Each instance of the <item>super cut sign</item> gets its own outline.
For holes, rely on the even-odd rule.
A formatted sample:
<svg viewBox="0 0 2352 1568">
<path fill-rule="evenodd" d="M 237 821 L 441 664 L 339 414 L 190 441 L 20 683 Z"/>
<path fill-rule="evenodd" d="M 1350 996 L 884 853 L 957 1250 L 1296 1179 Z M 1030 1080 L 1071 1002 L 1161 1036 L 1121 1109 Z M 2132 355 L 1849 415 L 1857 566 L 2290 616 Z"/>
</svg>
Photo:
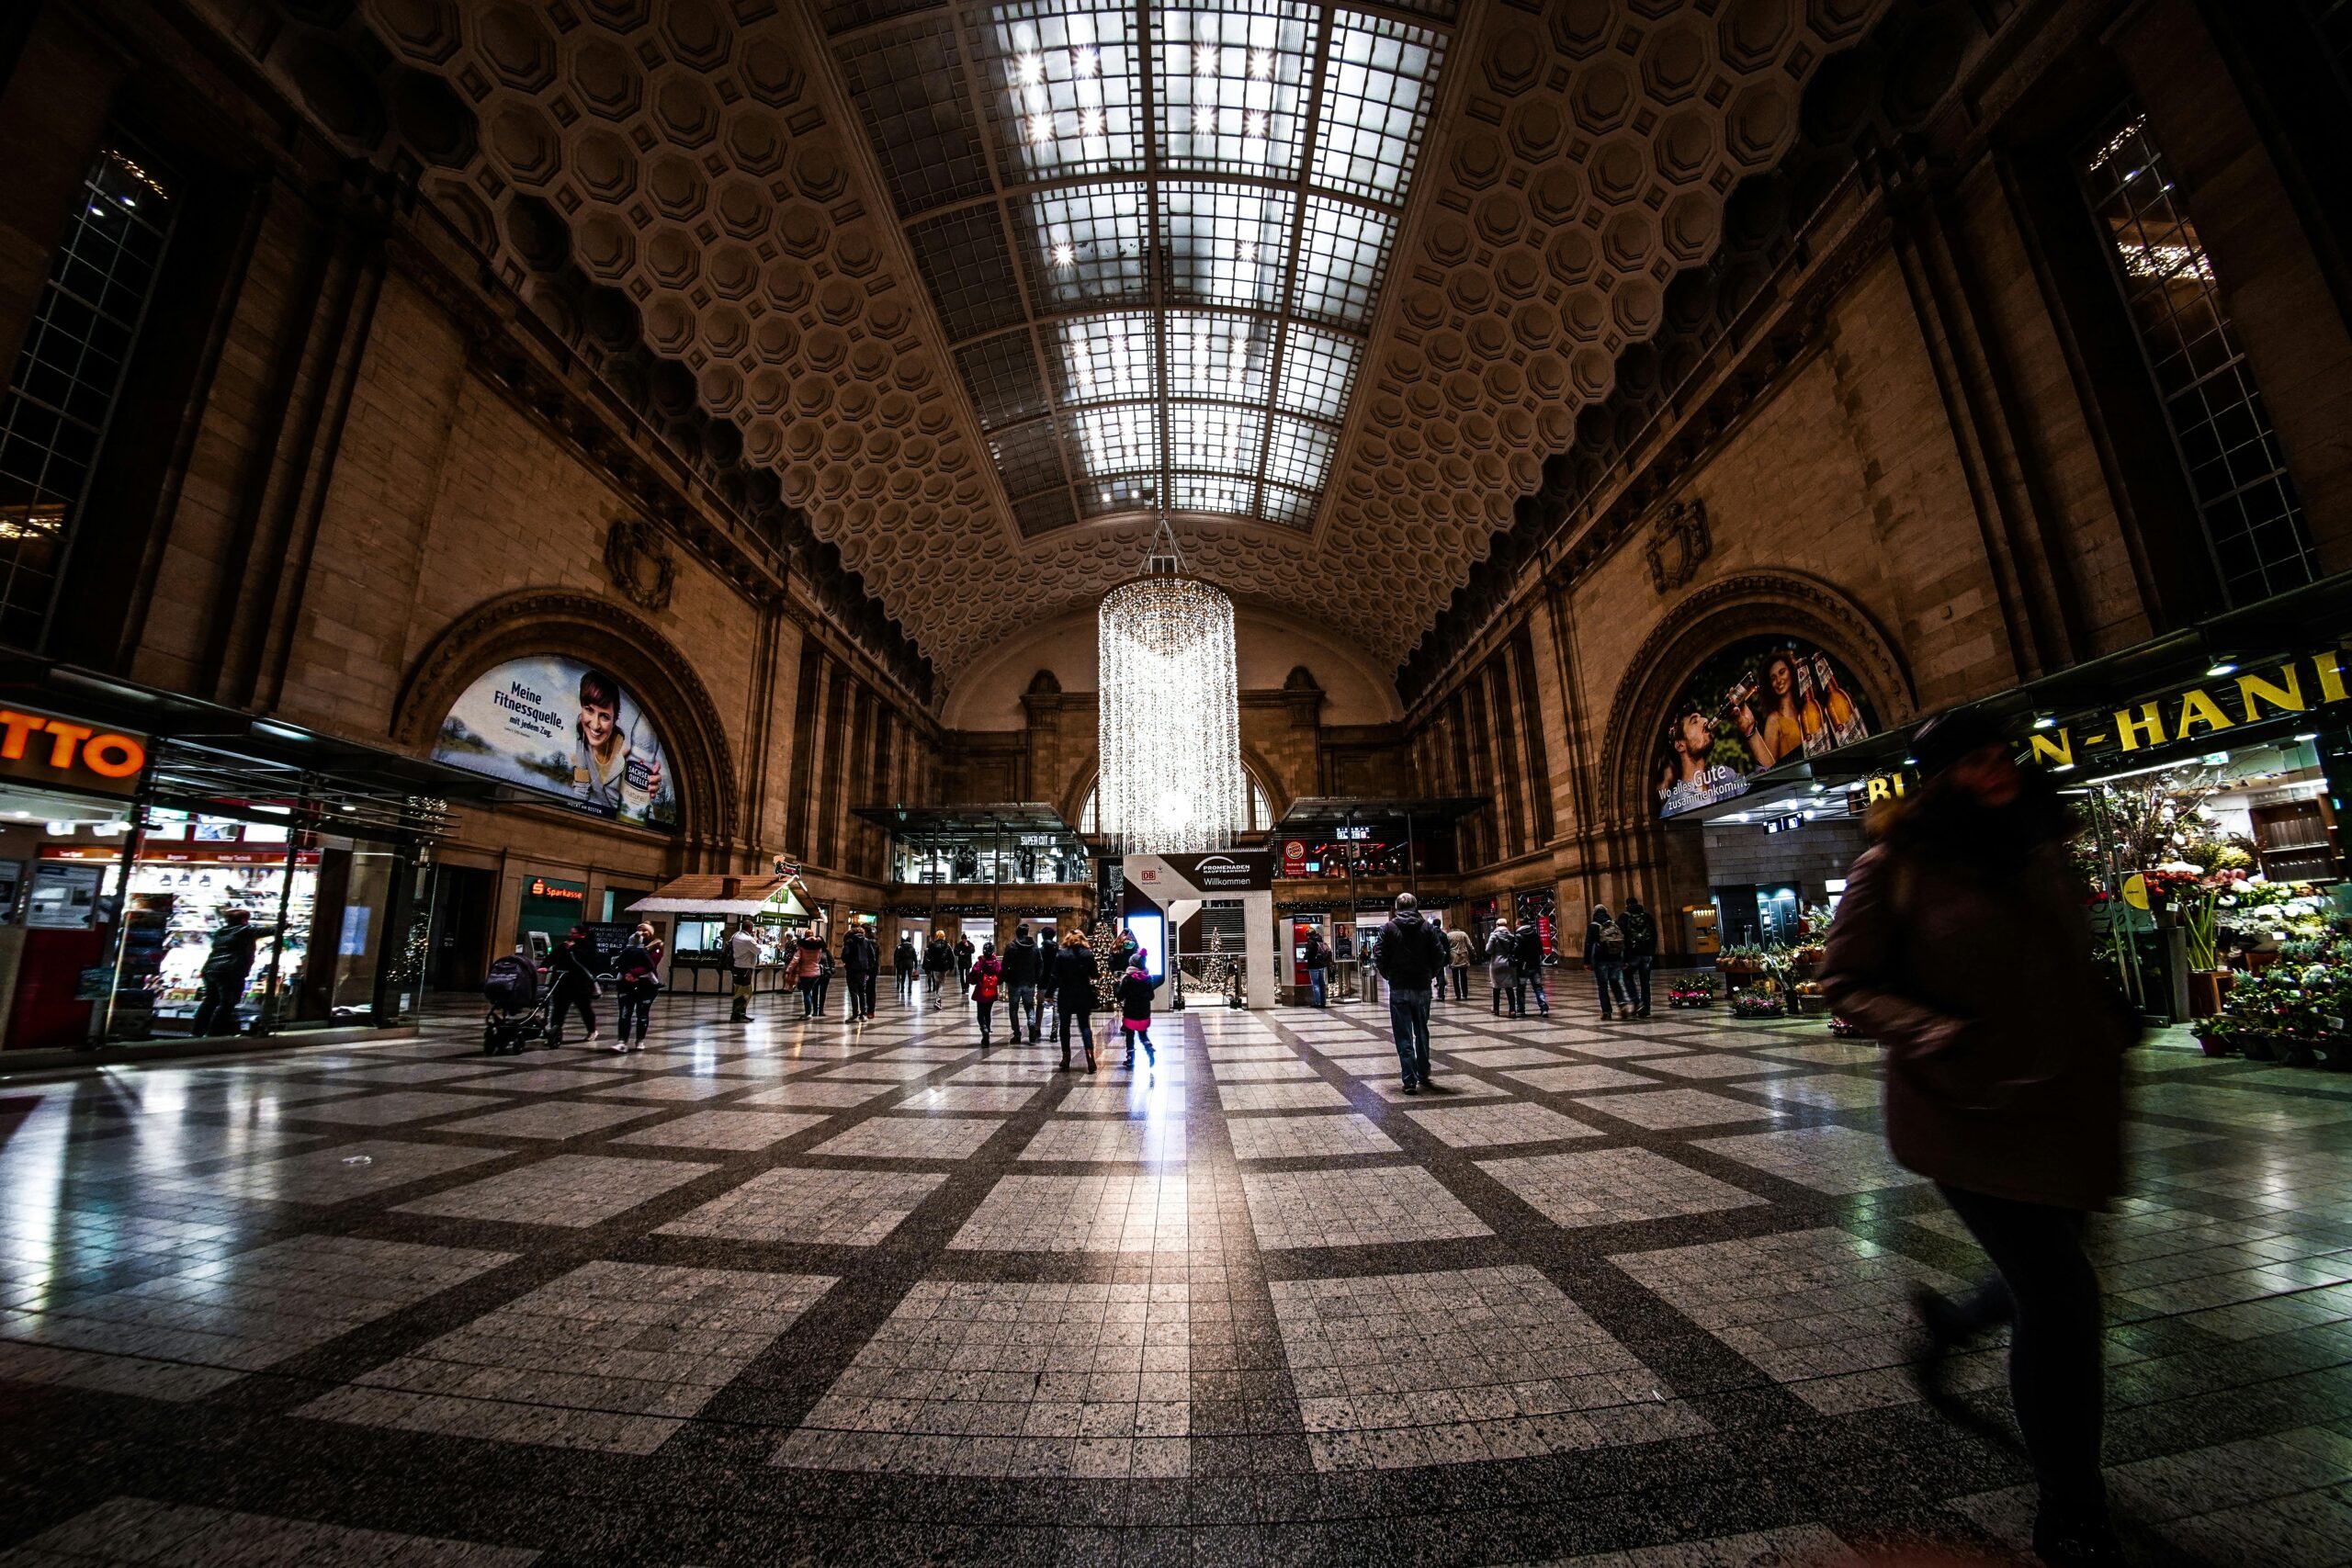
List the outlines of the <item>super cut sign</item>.
<svg viewBox="0 0 2352 1568">
<path fill-rule="evenodd" d="M 146 737 L 105 728 L 36 711 L 0 707 L 0 775 L 52 786 L 121 795 L 133 795 L 149 755 Z"/>
</svg>

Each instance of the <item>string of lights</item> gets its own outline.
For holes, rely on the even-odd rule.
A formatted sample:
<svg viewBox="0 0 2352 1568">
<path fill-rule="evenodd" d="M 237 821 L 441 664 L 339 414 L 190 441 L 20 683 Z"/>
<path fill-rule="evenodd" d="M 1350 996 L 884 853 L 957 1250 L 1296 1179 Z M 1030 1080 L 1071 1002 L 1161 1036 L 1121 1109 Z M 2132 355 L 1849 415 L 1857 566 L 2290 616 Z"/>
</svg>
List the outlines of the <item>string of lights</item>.
<svg viewBox="0 0 2352 1568">
<path fill-rule="evenodd" d="M 1100 825 L 1120 853 L 1197 853 L 1227 848 L 1245 821 L 1248 788 L 1239 753 L 1237 663 L 1233 602 L 1220 589 L 1183 573 L 1181 553 L 1163 517 L 1143 574 L 1106 593 L 1098 612 Z"/>
</svg>

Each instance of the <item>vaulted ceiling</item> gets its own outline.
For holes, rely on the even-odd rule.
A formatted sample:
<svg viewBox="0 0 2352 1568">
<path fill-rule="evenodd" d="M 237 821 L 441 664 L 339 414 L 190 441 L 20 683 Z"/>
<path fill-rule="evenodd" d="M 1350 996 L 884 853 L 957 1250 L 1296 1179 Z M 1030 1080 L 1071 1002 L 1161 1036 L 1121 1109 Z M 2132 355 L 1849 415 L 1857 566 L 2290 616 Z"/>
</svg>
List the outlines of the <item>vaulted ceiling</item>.
<svg viewBox="0 0 2352 1568">
<path fill-rule="evenodd" d="M 1614 378 L 1618 354 L 1657 332 L 1668 281 L 1714 251 L 1732 186 L 1777 162 L 1795 131 L 1799 92 L 1823 58 L 1860 39 L 1886 0 L 1462 0 L 1334 6 L 1313 0 L 1028 0 L 926 6 L 911 0 L 363 0 L 360 15 L 408 83 L 431 78 L 469 112 L 470 131 L 426 152 L 428 193 L 492 221 L 474 224 L 517 278 L 534 264 L 516 205 L 563 226 L 566 260 L 633 311 L 647 347 L 691 374 L 695 392 L 948 676 L 1025 625 L 1093 600 L 1137 567 L 1158 513 L 1171 513 L 1193 567 L 1247 600 L 1323 621 L 1387 664 L 1409 649 Z"/>
</svg>

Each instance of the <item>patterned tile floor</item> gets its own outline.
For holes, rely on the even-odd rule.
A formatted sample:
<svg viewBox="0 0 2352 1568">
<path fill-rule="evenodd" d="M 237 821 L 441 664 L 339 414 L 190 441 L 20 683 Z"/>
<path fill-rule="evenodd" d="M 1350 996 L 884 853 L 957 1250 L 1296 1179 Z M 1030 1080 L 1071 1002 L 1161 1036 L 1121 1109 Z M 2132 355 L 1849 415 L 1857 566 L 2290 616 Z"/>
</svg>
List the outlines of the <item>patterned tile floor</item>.
<svg viewBox="0 0 2352 1568">
<path fill-rule="evenodd" d="M 1399 1095 L 1382 1009 L 1164 1017 L 1157 1068 L 1058 1076 L 1050 1047 L 999 1045 L 984 1057 L 961 1010 L 892 1010 L 865 1028 L 775 1017 L 737 1027 L 670 1001 L 645 1054 L 480 1057 L 458 1011 L 407 1040 L 0 1085 L 0 1565 L 84 1563 L 1578 1563 L 1638 1568 L 2011 1559 L 2030 1515 L 1996 1347 L 1962 1358 L 1953 1380 L 1975 1419 L 1959 1426 L 1917 1399 L 1906 1291 L 1969 1277 L 1981 1260 L 1930 1188 L 1889 1161 L 1879 1140 L 1874 1050 L 1801 1025 L 1679 1014 L 1605 1025 L 1572 1010 L 1566 986 L 1550 1020 L 1496 1020 L 1481 997 L 1437 1009 L 1437 1094 Z M 2138 1562 L 2352 1565 L 2352 1080 L 2202 1057 L 2165 1037 L 2133 1060 L 2133 1194 L 2094 1227 L 2109 1295 L 2108 1461 Z"/>
</svg>

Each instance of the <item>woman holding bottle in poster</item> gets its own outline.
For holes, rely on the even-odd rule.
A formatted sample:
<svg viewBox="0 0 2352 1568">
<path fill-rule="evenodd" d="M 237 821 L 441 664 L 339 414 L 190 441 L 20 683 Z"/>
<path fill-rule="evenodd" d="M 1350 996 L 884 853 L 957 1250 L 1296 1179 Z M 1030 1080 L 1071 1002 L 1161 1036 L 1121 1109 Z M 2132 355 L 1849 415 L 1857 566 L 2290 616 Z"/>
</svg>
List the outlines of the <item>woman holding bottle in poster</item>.
<svg viewBox="0 0 2352 1568">
<path fill-rule="evenodd" d="M 1812 702 L 1809 682 L 1802 679 L 1794 652 L 1782 649 L 1769 655 L 1765 663 L 1765 688 L 1770 699 L 1760 723 L 1754 700 L 1758 694 L 1752 679 L 1745 679 L 1727 694 L 1728 710 L 1759 768 L 1770 768 L 1781 759 L 1809 749 L 1808 740 L 1822 728 L 1818 706 Z"/>
<path fill-rule="evenodd" d="M 579 683 L 579 716 L 574 728 L 573 783 L 581 806 L 597 814 L 639 823 L 647 821 L 662 784 L 662 763 L 639 712 L 626 734 L 620 727 L 621 694 L 617 681 L 592 668 L 583 671 Z"/>
</svg>

